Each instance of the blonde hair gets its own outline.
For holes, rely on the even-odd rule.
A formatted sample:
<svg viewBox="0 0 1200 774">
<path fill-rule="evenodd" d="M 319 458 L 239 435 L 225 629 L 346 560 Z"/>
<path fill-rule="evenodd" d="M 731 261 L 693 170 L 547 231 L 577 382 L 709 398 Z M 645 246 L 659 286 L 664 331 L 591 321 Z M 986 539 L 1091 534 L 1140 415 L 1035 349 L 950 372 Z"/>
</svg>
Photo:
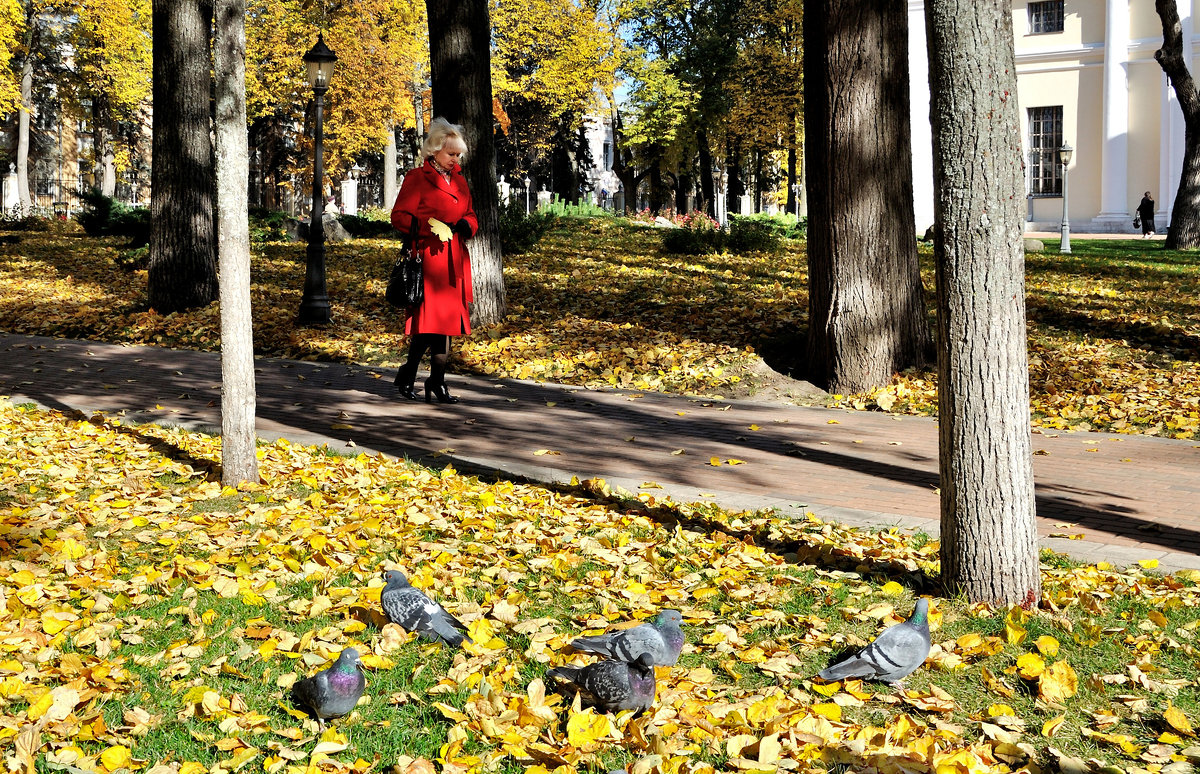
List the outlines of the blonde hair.
<svg viewBox="0 0 1200 774">
<path fill-rule="evenodd" d="M 464 157 L 467 151 L 463 127 L 457 124 L 453 124 L 444 118 L 438 116 L 430 123 L 428 132 L 422 144 L 421 151 L 423 157 L 428 158 L 442 150 L 448 141 L 455 141 L 462 146 Z"/>
</svg>

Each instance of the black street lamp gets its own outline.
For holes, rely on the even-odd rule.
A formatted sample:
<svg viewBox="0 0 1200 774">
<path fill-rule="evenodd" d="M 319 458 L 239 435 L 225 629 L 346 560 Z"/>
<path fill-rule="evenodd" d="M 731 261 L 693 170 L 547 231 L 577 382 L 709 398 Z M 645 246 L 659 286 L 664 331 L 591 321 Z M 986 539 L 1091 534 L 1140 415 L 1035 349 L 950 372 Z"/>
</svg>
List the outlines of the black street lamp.
<svg viewBox="0 0 1200 774">
<path fill-rule="evenodd" d="M 1062 181 L 1063 205 L 1063 212 L 1061 226 L 1061 232 L 1060 253 L 1067 254 L 1071 253 L 1070 234 L 1070 227 L 1068 215 L 1068 203 L 1067 170 L 1073 155 L 1073 149 L 1065 140 L 1058 150 L 1058 159 L 1063 168 Z"/>
<path fill-rule="evenodd" d="M 323 186 L 323 107 L 324 99 L 337 57 L 323 41 L 323 35 L 319 34 L 318 41 L 303 57 L 308 69 L 308 81 L 314 90 L 315 110 L 313 199 L 311 212 L 304 293 L 299 310 L 299 323 L 304 324 L 325 324 L 331 322 L 331 309 L 326 289 L 325 266 L 325 236 L 323 222 L 324 203 Z"/>
</svg>

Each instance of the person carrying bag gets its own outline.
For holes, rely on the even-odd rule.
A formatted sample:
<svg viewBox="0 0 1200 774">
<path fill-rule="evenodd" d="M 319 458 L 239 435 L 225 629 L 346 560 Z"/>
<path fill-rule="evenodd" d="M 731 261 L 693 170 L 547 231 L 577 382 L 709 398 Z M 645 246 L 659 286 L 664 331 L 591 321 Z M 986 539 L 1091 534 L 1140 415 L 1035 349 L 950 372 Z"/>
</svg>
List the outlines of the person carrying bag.
<svg viewBox="0 0 1200 774">
<path fill-rule="evenodd" d="M 398 370 L 394 383 L 401 397 L 411 400 L 420 399 L 414 387 L 416 374 L 425 351 L 430 353 L 430 374 L 424 385 L 425 402 L 457 403 L 458 399 L 449 393 L 445 380 L 450 353 L 450 337 L 470 334 L 469 304 L 473 301 L 471 266 L 466 241 L 478 231 L 478 222 L 460 162 L 467 150 L 462 127 L 439 117 L 433 120 L 422 146 L 423 164 L 406 175 L 390 215 L 393 227 L 412 236 L 412 251 L 419 259 L 423 296 L 418 303 L 406 306 L 405 332 L 410 338 L 407 362 Z"/>
</svg>

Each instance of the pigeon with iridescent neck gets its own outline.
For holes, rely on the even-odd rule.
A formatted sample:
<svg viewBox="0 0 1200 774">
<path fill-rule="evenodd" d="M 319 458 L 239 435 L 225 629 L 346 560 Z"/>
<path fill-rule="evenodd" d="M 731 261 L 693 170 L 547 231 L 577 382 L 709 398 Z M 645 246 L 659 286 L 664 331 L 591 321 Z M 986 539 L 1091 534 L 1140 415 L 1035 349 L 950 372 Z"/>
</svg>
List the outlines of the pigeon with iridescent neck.
<svg viewBox="0 0 1200 774">
<path fill-rule="evenodd" d="M 359 654 L 355 648 L 345 648 L 332 666 L 310 677 L 299 680 L 292 685 L 291 694 L 294 702 L 308 710 L 317 719 L 319 727 L 323 732 L 325 720 L 344 716 L 353 710 L 365 689 L 365 679 Z"/>
<path fill-rule="evenodd" d="M 872 642 L 861 650 L 821 671 L 817 676 L 828 681 L 856 678 L 880 681 L 893 684 L 901 681 L 924 663 L 931 649 L 931 643 L 928 618 L 928 598 L 919 598 L 912 614 L 906 621 L 886 629 Z"/>
<path fill-rule="evenodd" d="M 681 627 L 682 614 L 675 610 L 662 610 L 652 621 L 624 630 L 595 636 L 576 638 L 569 646 L 578 651 L 599 655 L 628 663 L 635 662 L 644 652 L 650 655 L 654 666 L 675 666 L 685 640 Z"/>
</svg>

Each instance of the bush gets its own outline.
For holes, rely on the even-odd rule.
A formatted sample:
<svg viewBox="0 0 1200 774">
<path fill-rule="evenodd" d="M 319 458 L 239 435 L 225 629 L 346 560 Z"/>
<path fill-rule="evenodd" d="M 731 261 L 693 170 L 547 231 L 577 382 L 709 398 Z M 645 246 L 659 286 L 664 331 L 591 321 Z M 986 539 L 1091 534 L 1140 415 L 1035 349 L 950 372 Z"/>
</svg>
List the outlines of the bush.
<svg viewBox="0 0 1200 774">
<path fill-rule="evenodd" d="M 539 212 L 526 215 L 523 203 L 511 198 L 508 203 L 500 206 L 498 223 L 502 252 L 508 256 L 527 252 L 532 249 L 556 220 L 556 215 L 546 212 Z"/>
<path fill-rule="evenodd" d="M 779 249 L 783 237 L 773 221 L 755 217 L 732 217 L 729 223 L 726 244 L 729 251 L 737 253 L 760 252 L 772 252 Z"/>
<path fill-rule="evenodd" d="M 355 238 L 377 238 L 398 235 L 390 222 L 390 218 L 381 220 L 367 216 L 363 215 L 358 216 L 352 215 L 339 215 L 338 220 L 347 231 Z"/>
<path fill-rule="evenodd" d="M 545 207 L 539 208 L 540 213 L 562 217 L 577 217 L 581 218 L 600 217 L 612 217 L 614 213 L 597 205 L 587 202 L 581 202 L 577 204 L 572 204 L 562 200 L 555 194 L 549 204 Z"/>
<path fill-rule="evenodd" d="M 680 227 L 665 229 L 663 236 L 663 246 L 666 251 L 673 254 L 696 255 L 722 251 L 727 237 L 717 222 L 706 214 L 698 211 L 688 215 L 678 216 L 674 222 Z"/>
<path fill-rule="evenodd" d="M 778 237 L 788 239 L 806 239 L 807 219 L 787 213 L 773 215 L 766 213 L 757 214 L 744 216 L 734 215 L 730 217 L 730 221 L 748 221 L 756 224 L 760 224 L 774 232 Z"/>
<path fill-rule="evenodd" d="M 129 247 L 133 248 L 148 245 L 150 236 L 150 214 L 148 208 L 134 208 L 104 195 L 96 189 L 81 194 L 83 208 L 75 218 L 89 236 L 120 236 L 130 238 Z"/>
<path fill-rule="evenodd" d="M 261 243 L 277 241 L 285 241 L 289 238 L 287 226 L 291 218 L 285 212 L 256 208 L 252 208 L 249 212 L 249 238 L 252 243 Z"/>
<path fill-rule="evenodd" d="M 45 217 L 31 213 L 24 213 L 19 204 L 0 213 L 0 230 L 19 231 L 49 231 L 52 225 L 51 220 Z"/>
</svg>

